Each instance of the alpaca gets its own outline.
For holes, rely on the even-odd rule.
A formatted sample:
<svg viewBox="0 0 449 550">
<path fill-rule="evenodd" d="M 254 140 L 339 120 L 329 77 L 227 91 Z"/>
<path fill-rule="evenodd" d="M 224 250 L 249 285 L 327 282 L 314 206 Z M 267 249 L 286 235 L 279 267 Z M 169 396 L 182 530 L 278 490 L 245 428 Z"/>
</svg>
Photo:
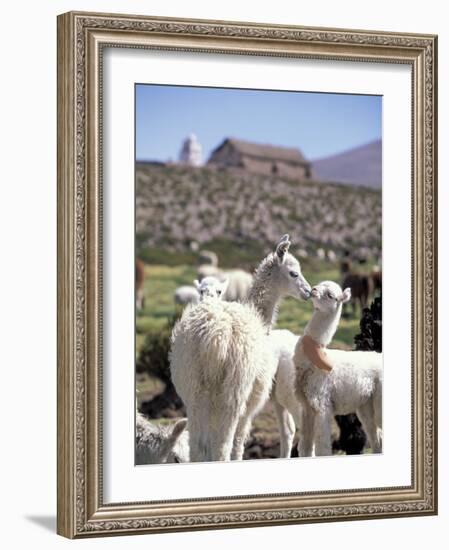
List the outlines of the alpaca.
<svg viewBox="0 0 449 550">
<path fill-rule="evenodd" d="M 228 284 L 228 280 L 226 279 L 222 281 L 214 277 L 206 277 L 200 282 L 197 280 L 194 281 L 194 285 L 199 295 L 200 302 L 201 301 L 207 298 L 215 298 L 222 299 L 227 291 Z"/>
<path fill-rule="evenodd" d="M 360 307 L 360 312 L 367 307 L 369 297 L 372 293 L 373 289 L 373 283 L 370 275 L 353 272 L 348 272 L 345 276 L 342 283 L 343 288 L 349 287 L 351 291 L 351 297 L 353 312 L 355 315 L 356 311 L 356 302 L 358 302 Z"/>
<path fill-rule="evenodd" d="M 184 285 L 177 288 L 174 294 L 174 300 L 176 304 L 183 306 L 190 304 L 198 304 L 200 297 L 197 288 L 194 286 L 188 285 Z"/>
<path fill-rule="evenodd" d="M 288 330 L 273 330 L 268 337 L 270 341 L 272 349 L 277 359 L 277 368 L 271 398 L 277 419 L 280 436 L 280 458 L 289 458 L 291 455 L 293 440 L 296 432 L 296 428 L 300 426 L 301 418 L 301 406 L 296 397 L 295 392 L 295 368 L 293 362 L 293 355 L 299 337 Z"/>
<path fill-rule="evenodd" d="M 204 300 L 197 305 L 186 308 L 173 330 L 170 363 L 172 379 L 176 389 L 185 404 L 189 420 L 190 456 L 192 461 L 229 460 L 242 459 L 245 441 L 249 433 L 253 418 L 268 399 L 277 366 L 277 360 L 267 336 L 275 320 L 279 302 L 285 296 L 290 295 L 296 298 L 308 299 L 311 287 L 301 274 L 300 264 L 288 251 L 290 244 L 289 238 L 286 234 L 278 244 L 275 250 L 262 261 L 255 273 L 253 285 L 247 303 L 229 302 L 218 300 Z"/>
<path fill-rule="evenodd" d="M 298 450 L 300 456 L 311 456 L 314 442 L 317 456 L 331 455 L 331 420 L 334 415 L 356 413 L 360 419 L 374 453 L 381 452 L 382 406 L 382 354 L 376 352 L 348 351 L 322 349 L 316 353 L 324 357 L 323 363 L 329 363 L 333 366 L 319 368 L 310 361 L 310 343 L 325 348 L 329 345 L 336 331 L 341 315 L 343 304 L 351 299 L 351 291 L 347 287 L 343 292 L 339 285 L 330 281 L 325 281 L 312 288 L 311 297 L 314 307 L 314 312 L 304 331 L 304 337 L 295 345 L 294 362 L 296 370 L 296 395 L 303 408 L 301 420 L 301 437 Z"/>
<path fill-rule="evenodd" d="M 189 457 L 188 434 L 185 430 L 187 423 L 187 419 L 181 419 L 167 426 L 161 425 L 156 425 L 150 422 L 141 414 L 137 412 L 136 419 L 136 449 L 135 453 L 136 464 L 154 464 L 180 462 L 189 462 Z"/>
<path fill-rule="evenodd" d="M 197 270 L 197 277 L 200 282 L 201 282 L 203 278 L 212 276 L 218 278 L 222 276 L 222 274 L 221 270 L 217 267 L 213 265 L 209 265 L 205 264 L 206 265 L 200 265 Z"/>
<path fill-rule="evenodd" d="M 212 265 L 202 265 L 197 269 L 197 274 L 199 282 L 208 277 L 213 277 L 221 281 L 228 280 L 228 286 L 224 298 L 227 301 L 238 301 L 242 302 L 246 300 L 252 285 L 253 279 L 252 275 L 241 269 L 221 270 Z"/>
<path fill-rule="evenodd" d="M 218 266 L 218 258 L 215 252 L 206 250 L 201 250 L 199 253 L 198 261 L 199 265 L 210 265 L 216 267 Z"/>
<path fill-rule="evenodd" d="M 280 433 L 280 457 L 285 458 L 290 456 L 296 428 L 299 424 L 300 412 L 300 407 L 294 392 L 294 385 L 295 371 L 292 358 L 298 337 L 287 330 L 274 330 L 268 335 L 270 339 L 272 348 L 277 358 L 278 363 L 272 395 L 272 400 L 278 421 L 278 425 Z M 200 301 L 213 298 L 222 299 L 226 291 L 227 281 L 222 282 L 213 277 L 206 277 L 201 282 L 193 281 L 200 295 Z"/>
<path fill-rule="evenodd" d="M 227 301 L 237 301 L 242 302 L 247 299 L 253 282 L 253 278 L 251 274 L 241 269 L 234 269 L 223 272 L 223 276 L 228 280 L 228 286 L 224 298 Z"/>
<path fill-rule="evenodd" d="M 136 258 L 135 269 L 135 289 L 136 294 L 135 298 L 136 302 L 136 310 L 139 311 L 145 308 L 145 303 L 144 289 L 145 275 L 145 268 L 144 264 L 140 259 Z"/>
</svg>

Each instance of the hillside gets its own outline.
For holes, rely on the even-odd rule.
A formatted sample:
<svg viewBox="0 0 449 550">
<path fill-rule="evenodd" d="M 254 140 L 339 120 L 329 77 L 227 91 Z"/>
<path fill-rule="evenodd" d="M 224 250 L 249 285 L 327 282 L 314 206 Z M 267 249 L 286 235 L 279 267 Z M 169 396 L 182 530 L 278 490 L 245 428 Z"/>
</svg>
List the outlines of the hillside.
<svg viewBox="0 0 449 550">
<path fill-rule="evenodd" d="M 328 181 L 345 183 L 355 185 L 360 185 L 380 189 L 382 184 L 382 144 L 380 140 L 349 150 L 345 152 L 315 161 L 312 166 L 315 177 L 323 181 Z"/>
<path fill-rule="evenodd" d="M 296 249 L 302 248 L 311 252 L 318 247 L 331 248 L 338 253 L 347 247 L 354 253 L 360 252 L 378 257 L 381 246 L 381 195 L 379 191 L 342 185 L 288 180 L 273 176 L 261 176 L 239 171 L 220 171 L 210 167 L 195 168 L 138 163 L 136 169 L 136 220 L 137 244 L 139 249 L 155 249 L 179 253 L 188 252 L 192 241 L 198 242 L 200 246 L 212 244 L 216 250 L 225 243 L 234 248 L 252 249 L 257 258 L 268 249 L 285 233 L 289 233 Z"/>
</svg>

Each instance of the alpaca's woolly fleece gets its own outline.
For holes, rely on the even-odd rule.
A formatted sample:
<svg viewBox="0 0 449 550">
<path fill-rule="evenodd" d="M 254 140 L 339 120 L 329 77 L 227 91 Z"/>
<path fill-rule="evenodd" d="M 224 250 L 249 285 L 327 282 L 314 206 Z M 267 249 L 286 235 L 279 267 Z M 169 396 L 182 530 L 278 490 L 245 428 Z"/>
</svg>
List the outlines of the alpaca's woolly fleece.
<svg viewBox="0 0 449 550">
<path fill-rule="evenodd" d="M 223 432 L 228 429 L 227 422 L 243 417 L 246 413 L 250 397 L 265 401 L 268 397 L 276 367 L 276 360 L 270 349 L 266 335 L 266 329 L 259 314 L 252 306 L 216 300 L 205 300 L 196 306 L 188 307 L 174 328 L 172 336 L 172 347 L 170 357 L 172 379 L 178 393 L 186 405 L 191 434 L 198 433 L 198 438 L 191 438 L 191 460 L 224 460 L 228 458 L 223 450 L 213 449 L 208 437 L 209 425 L 213 425 L 214 431 Z"/>
<path fill-rule="evenodd" d="M 313 366 L 304 355 L 302 351 L 298 346 L 294 359 L 297 369 L 298 385 L 301 391 L 314 411 L 322 413 L 332 409 L 333 414 L 343 415 L 355 412 L 372 398 L 374 394 L 382 388 L 382 354 L 376 352 L 360 351 L 348 351 L 327 349 L 326 353 L 333 366 L 332 372 L 327 373 Z"/>
</svg>

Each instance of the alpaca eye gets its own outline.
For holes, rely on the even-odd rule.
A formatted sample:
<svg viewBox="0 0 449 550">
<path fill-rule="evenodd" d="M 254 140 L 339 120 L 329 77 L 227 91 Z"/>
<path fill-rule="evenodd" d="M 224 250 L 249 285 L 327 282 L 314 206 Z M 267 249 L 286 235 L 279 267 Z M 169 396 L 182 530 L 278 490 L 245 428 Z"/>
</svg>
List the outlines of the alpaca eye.
<svg viewBox="0 0 449 550">
<path fill-rule="evenodd" d="M 296 278 L 298 277 L 298 273 L 294 271 L 290 271 L 289 274 L 291 277 Z"/>
<path fill-rule="evenodd" d="M 217 293 L 218 296 L 220 296 L 222 292 L 221 290 L 218 290 Z"/>
<path fill-rule="evenodd" d="M 331 299 L 335 299 L 333 295 L 329 292 L 327 293 L 327 297 Z"/>
</svg>

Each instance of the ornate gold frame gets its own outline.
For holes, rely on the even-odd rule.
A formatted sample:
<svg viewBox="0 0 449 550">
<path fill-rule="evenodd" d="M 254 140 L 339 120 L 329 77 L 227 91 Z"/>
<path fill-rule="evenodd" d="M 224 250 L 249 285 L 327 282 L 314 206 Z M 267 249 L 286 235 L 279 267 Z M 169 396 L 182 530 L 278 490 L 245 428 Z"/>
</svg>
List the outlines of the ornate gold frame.
<svg viewBox="0 0 449 550">
<path fill-rule="evenodd" d="M 436 437 L 437 299 L 436 168 L 437 36 L 210 21 L 71 12 L 58 17 L 58 522 L 58 533 L 71 538 L 90 536 L 286 524 L 295 523 L 437 514 L 437 441 Z M 101 267 L 101 56 L 104 45 L 119 47 L 149 48 L 254 55 L 304 57 L 338 60 L 367 61 L 410 64 L 412 70 L 413 177 L 412 226 L 413 329 L 412 418 L 412 485 L 404 487 L 282 495 L 220 498 L 186 501 L 146 503 L 102 504 L 101 403 L 102 330 L 101 321 L 102 272 Z"/>
</svg>

